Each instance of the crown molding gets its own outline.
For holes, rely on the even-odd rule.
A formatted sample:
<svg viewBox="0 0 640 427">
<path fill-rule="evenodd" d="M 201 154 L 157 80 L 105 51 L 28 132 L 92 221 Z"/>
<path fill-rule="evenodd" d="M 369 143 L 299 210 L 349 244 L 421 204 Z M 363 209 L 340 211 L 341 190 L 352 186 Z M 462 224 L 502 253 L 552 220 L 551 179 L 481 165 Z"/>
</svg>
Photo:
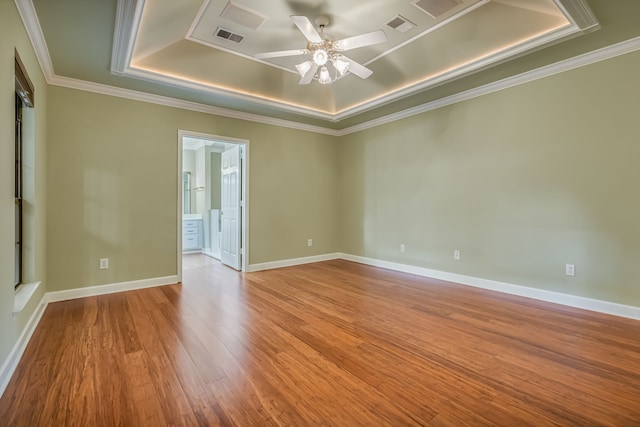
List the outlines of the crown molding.
<svg viewBox="0 0 640 427">
<path fill-rule="evenodd" d="M 223 117 L 242 120 L 288 128 L 333 136 L 339 136 L 339 131 L 333 129 L 255 114 L 242 112 L 188 101 L 181 100 L 174 98 L 106 85 L 66 77 L 54 76 L 49 83 L 52 85 L 107 95 L 182 109 L 210 114 Z"/>
<path fill-rule="evenodd" d="M 567 71 L 640 50 L 640 36 L 584 54 L 548 65 L 495 82 L 446 97 L 360 124 L 340 130 L 340 137 L 353 133 L 389 123 L 423 113 L 505 89 L 527 83 Z"/>
<path fill-rule="evenodd" d="M 127 68 L 131 60 L 137 32 L 138 32 L 145 0 L 118 0 L 114 29 L 114 34 L 112 48 L 111 71 L 115 73 L 123 73 Z"/>
<path fill-rule="evenodd" d="M 373 109 L 408 97 L 414 94 L 446 83 L 484 69 L 504 62 L 540 48 L 566 39 L 576 35 L 581 31 L 574 26 L 566 26 L 549 34 L 496 53 L 437 76 L 402 89 L 385 96 L 380 97 L 364 104 L 350 108 L 334 116 L 334 121 L 339 121 Z"/>
<path fill-rule="evenodd" d="M 140 68 L 129 67 L 122 72 L 117 72 L 113 74 L 142 80 L 151 83 L 160 83 L 169 86 L 181 89 L 188 89 L 199 92 L 205 92 L 211 95 L 229 97 L 237 101 L 241 101 L 258 104 L 264 107 L 268 107 L 327 121 L 335 121 L 333 114 L 311 109 L 307 107 L 302 107 L 288 104 L 275 100 L 268 99 L 258 96 L 245 94 L 212 86 L 208 84 L 196 82 L 190 80 L 172 76 L 168 76 L 163 74 Z"/>
<path fill-rule="evenodd" d="M 232 110 L 203 104 L 90 82 L 55 75 L 50 56 L 31 0 L 14 0 L 33 46 L 43 73 L 48 84 L 146 102 L 226 117 L 339 137 L 382 125 L 464 101 L 563 72 L 640 50 L 640 36 L 584 54 L 542 67 L 492 83 L 388 115 L 360 124 L 339 130 Z"/>
<path fill-rule="evenodd" d="M 537 37 L 467 64 L 432 78 L 407 87 L 386 96 L 381 97 L 362 105 L 351 108 L 335 115 L 334 121 L 339 121 L 358 114 L 405 98 L 413 94 L 448 82 L 467 75 L 507 61 L 542 48 L 597 29 L 600 25 L 597 19 L 589 7 L 585 0 L 555 0 L 556 4 L 563 12 L 570 23 L 538 38 Z M 403 46 L 432 31 L 445 25 L 461 16 L 487 4 L 490 0 L 482 0 L 459 14 L 447 19 L 414 37 L 398 47 Z M 367 65 L 392 51 L 388 51 L 363 64 Z"/>
<path fill-rule="evenodd" d="M 49 83 L 50 79 L 54 74 L 54 69 L 40 24 L 32 2 L 32 0 L 14 0 L 16 7 L 26 29 L 27 34 L 35 51 L 37 59 L 46 81 Z"/>
<path fill-rule="evenodd" d="M 571 21 L 575 25 L 583 32 L 589 32 L 595 30 L 600 27 L 599 23 L 595 15 L 585 0 L 555 0 L 556 4 Z"/>
</svg>

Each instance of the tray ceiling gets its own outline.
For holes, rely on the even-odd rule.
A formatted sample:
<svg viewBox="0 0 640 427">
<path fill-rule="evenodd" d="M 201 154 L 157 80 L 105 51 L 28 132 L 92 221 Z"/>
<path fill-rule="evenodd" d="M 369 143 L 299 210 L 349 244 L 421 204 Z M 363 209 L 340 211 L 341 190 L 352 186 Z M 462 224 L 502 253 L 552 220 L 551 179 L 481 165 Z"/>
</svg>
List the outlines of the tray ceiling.
<svg viewBox="0 0 640 427">
<path fill-rule="evenodd" d="M 589 0 L 605 23 L 601 26 L 585 0 L 374 0 L 366 2 L 351 0 L 283 0 L 266 2 L 255 0 L 63 0 L 15 0 L 49 83 L 160 103 L 194 110 L 334 134 L 388 117 L 400 117 L 418 107 L 540 67 L 640 35 L 632 15 L 640 9 L 636 0 L 625 0 L 616 6 L 608 0 Z M 348 56 L 371 69 L 374 73 L 365 80 L 349 73 L 328 86 L 315 82 L 301 87 L 295 65 L 308 59 L 302 56 L 257 60 L 255 53 L 306 48 L 306 39 L 291 20 L 291 15 L 303 15 L 311 20 L 324 15 L 330 20 L 325 31 L 339 39 L 379 30 L 386 32 L 387 42 L 348 51 Z M 215 36 L 222 30 L 226 38 Z"/>
<path fill-rule="evenodd" d="M 112 71 L 119 74 L 232 97 L 330 121 L 337 121 L 505 60 L 519 54 L 562 39 L 597 24 L 593 21 L 580 21 L 570 14 L 580 2 L 562 2 L 551 0 L 380 0 L 365 2 L 354 0 L 295 1 L 225 0 L 156 0 L 152 1 L 120 0 L 121 19 L 117 23 Z M 258 60 L 253 55 L 262 52 L 305 48 L 307 41 L 289 17 L 294 14 L 307 16 L 311 21 L 321 15 L 329 17 L 330 23 L 325 30 L 338 39 L 382 29 L 387 34 L 387 42 L 350 51 L 348 56 L 372 69 L 373 75 L 365 80 L 349 73 L 330 85 L 320 85 L 316 80 L 309 85 L 300 85 L 295 65 L 307 59 L 308 55 Z M 408 21 L 414 26 L 403 33 L 387 24 L 399 17 Z M 223 29 L 224 38 L 217 35 Z"/>
</svg>

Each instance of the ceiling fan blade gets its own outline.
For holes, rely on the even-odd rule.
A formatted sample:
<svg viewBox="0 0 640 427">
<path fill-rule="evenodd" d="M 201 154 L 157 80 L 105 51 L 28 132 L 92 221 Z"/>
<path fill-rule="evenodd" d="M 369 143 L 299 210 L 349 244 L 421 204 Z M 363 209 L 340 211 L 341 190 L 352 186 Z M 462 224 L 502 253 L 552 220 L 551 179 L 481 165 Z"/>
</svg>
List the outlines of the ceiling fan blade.
<svg viewBox="0 0 640 427">
<path fill-rule="evenodd" d="M 319 66 L 317 64 L 313 63 L 311 67 L 307 72 L 301 79 L 299 82 L 300 85 L 304 85 L 308 84 L 312 81 L 315 74 Z"/>
<path fill-rule="evenodd" d="M 303 34 L 308 41 L 314 43 L 322 43 L 323 40 L 309 19 L 305 16 L 294 16 L 291 16 L 291 18 L 295 24 Z"/>
<path fill-rule="evenodd" d="M 371 70 L 357 62 L 343 55 L 342 59 L 349 62 L 349 66 L 348 71 L 354 74 L 363 79 L 365 79 L 374 73 Z"/>
<path fill-rule="evenodd" d="M 335 42 L 336 49 L 341 51 L 345 51 L 357 48 L 385 42 L 387 41 L 387 37 L 383 30 L 379 30 L 372 32 L 339 40 Z"/>
<path fill-rule="evenodd" d="M 306 49 L 298 49 L 294 50 L 279 51 L 260 53 L 254 55 L 255 58 L 262 59 L 280 57 L 291 56 L 302 55 L 308 52 Z"/>
</svg>

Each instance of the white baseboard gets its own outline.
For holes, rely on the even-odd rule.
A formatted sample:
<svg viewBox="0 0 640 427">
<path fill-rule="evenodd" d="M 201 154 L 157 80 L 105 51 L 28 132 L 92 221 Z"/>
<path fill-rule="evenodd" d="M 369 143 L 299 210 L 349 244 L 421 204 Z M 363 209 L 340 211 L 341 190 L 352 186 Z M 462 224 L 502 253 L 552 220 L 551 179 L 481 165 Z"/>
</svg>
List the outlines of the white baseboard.
<svg viewBox="0 0 640 427">
<path fill-rule="evenodd" d="M 339 258 L 346 260 L 396 271 L 409 273 L 421 276 L 470 286 L 534 299 L 592 311 L 633 319 L 640 320 L 640 307 L 624 305 L 616 303 L 540 289 L 452 273 L 364 257 L 341 253 Z"/>
<path fill-rule="evenodd" d="M 420 267 L 342 253 L 332 253 L 323 255 L 285 260 L 250 265 L 248 271 L 252 272 L 336 259 L 342 259 L 368 265 L 450 282 L 534 299 L 597 312 L 633 319 L 640 320 L 640 307 L 626 305 L 541 289 L 502 282 Z"/>
<path fill-rule="evenodd" d="M 178 276 L 167 276 L 165 277 L 153 278 L 134 281 L 103 285 L 72 289 L 47 293 L 48 302 L 55 302 L 73 299 L 102 295 L 126 291 L 166 285 L 178 283 Z"/>
<path fill-rule="evenodd" d="M 248 266 L 248 272 L 255 272 L 265 270 L 299 265 L 317 262 L 326 261 L 342 258 L 341 257 L 342 254 L 338 253 L 332 253 L 321 255 L 313 256 L 291 259 L 269 262 L 257 264 L 252 264 Z"/>
<path fill-rule="evenodd" d="M 46 295 L 44 295 L 26 324 L 20 336 L 0 369 L 0 396 L 1 398 L 10 380 L 13 375 L 24 352 L 36 328 L 39 323 L 48 304 Z"/>
</svg>

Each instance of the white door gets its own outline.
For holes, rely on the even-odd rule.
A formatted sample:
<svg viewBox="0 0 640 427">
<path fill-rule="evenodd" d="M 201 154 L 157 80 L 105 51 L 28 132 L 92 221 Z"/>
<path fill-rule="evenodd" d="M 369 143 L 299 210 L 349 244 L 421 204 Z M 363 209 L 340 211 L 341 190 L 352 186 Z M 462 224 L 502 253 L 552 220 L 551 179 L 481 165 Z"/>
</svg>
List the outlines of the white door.
<svg viewBox="0 0 640 427">
<path fill-rule="evenodd" d="M 221 158 L 222 167 L 221 172 L 222 175 L 221 180 L 221 222 L 222 228 L 221 251 L 221 259 L 223 263 L 237 270 L 241 270 L 241 255 L 240 251 L 241 233 L 241 184 L 240 180 L 241 172 L 240 145 L 233 146 L 233 148 L 222 153 Z"/>
</svg>

